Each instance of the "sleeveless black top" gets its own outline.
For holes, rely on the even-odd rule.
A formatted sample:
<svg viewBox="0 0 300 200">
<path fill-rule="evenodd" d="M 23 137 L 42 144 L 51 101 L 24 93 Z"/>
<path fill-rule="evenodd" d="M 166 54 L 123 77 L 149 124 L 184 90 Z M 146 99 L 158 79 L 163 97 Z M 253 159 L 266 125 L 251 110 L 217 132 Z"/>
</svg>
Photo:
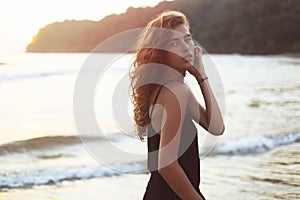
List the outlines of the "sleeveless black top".
<svg viewBox="0 0 300 200">
<path fill-rule="evenodd" d="M 182 131 L 178 156 L 179 157 L 178 161 L 180 165 L 184 171 L 195 189 L 202 197 L 204 199 L 199 189 L 200 179 L 200 164 L 198 146 L 197 130 L 195 126 L 192 121 L 192 118 L 187 111 L 182 127 Z M 148 169 L 151 173 L 150 179 L 147 186 L 146 191 L 143 198 L 145 200 L 175 200 L 180 199 L 163 178 L 157 171 L 158 159 L 158 155 L 160 140 L 160 135 L 154 131 L 153 127 L 151 125 L 148 131 L 147 141 L 148 151 Z M 155 98 L 153 105 L 154 105 L 156 101 L 160 91 L 163 86 L 161 86 Z M 150 115 L 151 116 L 153 110 L 153 106 Z"/>
</svg>

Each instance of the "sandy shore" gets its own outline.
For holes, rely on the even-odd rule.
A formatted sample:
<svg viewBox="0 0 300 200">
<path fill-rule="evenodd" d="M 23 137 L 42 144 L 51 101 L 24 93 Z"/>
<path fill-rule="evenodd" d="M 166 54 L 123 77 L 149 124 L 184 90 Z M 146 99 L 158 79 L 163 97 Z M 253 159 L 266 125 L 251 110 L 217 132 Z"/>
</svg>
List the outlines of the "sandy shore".
<svg viewBox="0 0 300 200">
<path fill-rule="evenodd" d="M 148 179 L 148 174 L 140 174 L 136 175 L 132 174 L 127 175 L 108 177 L 97 179 L 84 180 L 76 181 L 65 181 L 57 185 L 36 186 L 32 188 L 28 189 L 15 189 L 0 193 L 0 199 L 7 200 L 31 200 L 35 199 L 52 200 L 65 200 L 69 199 L 78 200 L 86 199 L 84 200 L 107 199 L 111 200 L 128 199 L 142 199 L 143 193 L 147 183 Z"/>
</svg>

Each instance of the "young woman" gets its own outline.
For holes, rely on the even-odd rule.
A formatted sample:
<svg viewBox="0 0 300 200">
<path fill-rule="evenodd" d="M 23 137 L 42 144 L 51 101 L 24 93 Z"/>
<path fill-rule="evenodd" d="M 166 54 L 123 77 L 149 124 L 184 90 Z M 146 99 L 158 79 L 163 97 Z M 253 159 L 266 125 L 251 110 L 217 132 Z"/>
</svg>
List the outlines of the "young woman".
<svg viewBox="0 0 300 200">
<path fill-rule="evenodd" d="M 197 137 L 197 130 L 192 121 L 196 122 L 213 135 L 221 135 L 224 131 L 224 126 L 222 116 L 218 105 L 209 84 L 208 78 L 203 67 L 201 49 L 199 46 L 195 46 L 189 29 L 189 24 L 184 14 L 177 11 L 167 11 L 162 13 L 150 22 L 141 34 L 137 45 L 136 56 L 131 74 L 132 97 L 134 105 L 134 118 L 138 134 L 142 140 L 147 136 L 148 152 L 148 169 L 152 173 L 144 195 L 144 199 L 163 200 L 185 199 L 190 200 L 198 200 L 205 199 L 199 190 L 200 178 L 200 167 Z M 184 77 L 187 72 L 191 73 L 196 79 L 198 83 L 205 101 L 205 108 L 199 104 L 189 88 L 184 82 Z"/>
</svg>

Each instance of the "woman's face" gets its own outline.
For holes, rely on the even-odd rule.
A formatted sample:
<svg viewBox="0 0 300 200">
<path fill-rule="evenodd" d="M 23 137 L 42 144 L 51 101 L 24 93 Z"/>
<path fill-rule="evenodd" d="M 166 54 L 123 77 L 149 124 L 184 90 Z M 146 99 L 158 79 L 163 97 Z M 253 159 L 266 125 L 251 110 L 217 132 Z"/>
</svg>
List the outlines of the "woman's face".
<svg viewBox="0 0 300 200">
<path fill-rule="evenodd" d="M 166 64 L 180 72 L 183 73 L 193 64 L 194 58 L 194 43 L 192 39 L 192 37 L 189 31 L 186 26 L 184 24 L 176 26 L 173 30 L 171 38 L 168 41 L 165 48 L 167 50 L 166 54 L 164 58 Z"/>
</svg>

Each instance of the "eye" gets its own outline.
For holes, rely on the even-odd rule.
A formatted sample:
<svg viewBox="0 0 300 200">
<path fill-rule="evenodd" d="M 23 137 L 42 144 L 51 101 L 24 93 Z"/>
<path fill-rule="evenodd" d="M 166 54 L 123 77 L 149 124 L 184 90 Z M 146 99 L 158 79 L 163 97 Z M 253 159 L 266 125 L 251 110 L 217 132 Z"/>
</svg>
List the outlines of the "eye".
<svg viewBox="0 0 300 200">
<path fill-rule="evenodd" d="M 172 42 L 168 45 L 173 46 L 174 46 L 174 47 L 178 45 L 178 42 L 174 41 L 176 42 Z"/>
<path fill-rule="evenodd" d="M 185 42 L 191 42 L 192 40 L 192 38 L 191 37 L 187 37 L 186 39 L 185 37 Z"/>
</svg>

